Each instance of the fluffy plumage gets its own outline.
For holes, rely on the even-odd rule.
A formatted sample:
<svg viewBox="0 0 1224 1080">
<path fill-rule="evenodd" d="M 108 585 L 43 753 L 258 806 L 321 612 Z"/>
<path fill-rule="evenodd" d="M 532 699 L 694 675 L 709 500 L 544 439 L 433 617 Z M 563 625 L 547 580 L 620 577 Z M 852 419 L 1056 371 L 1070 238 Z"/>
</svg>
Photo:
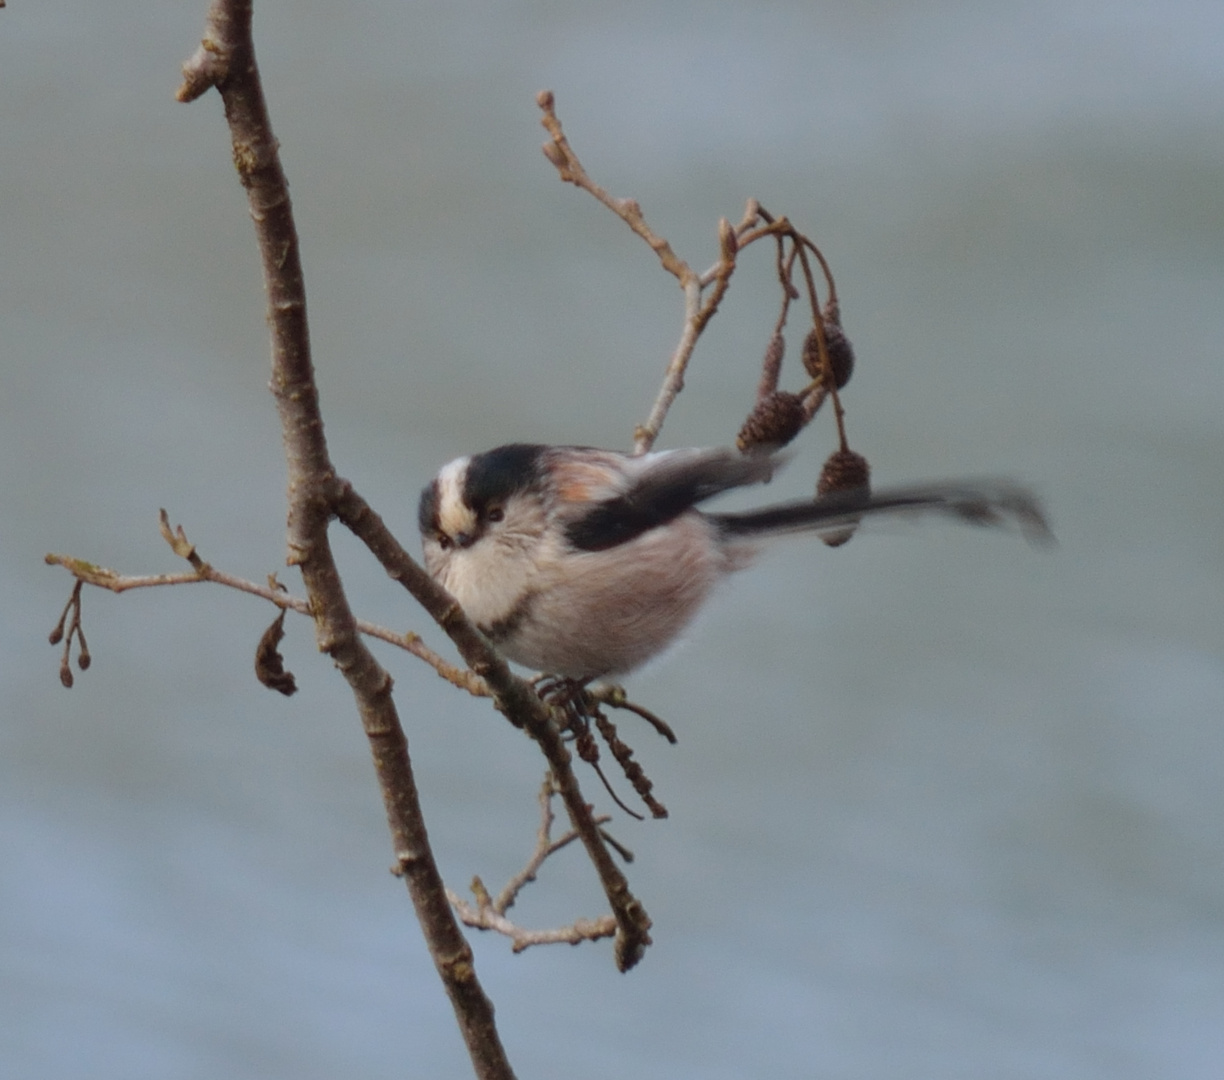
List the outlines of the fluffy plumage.
<svg viewBox="0 0 1224 1080">
<path fill-rule="evenodd" d="M 832 530 L 877 514 L 937 513 L 980 525 L 1018 524 L 1031 539 L 1050 536 L 1037 501 L 1023 487 L 999 481 L 941 483 L 876 492 L 854 491 L 742 513 L 707 514 L 698 505 L 729 489 L 768 480 L 781 463 L 777 456 L 741 454 L 731 449 L 686 449 L 635 456 L 591 448 L 512 444 L 450 462 L 422 493 L 418 514 L 427 569 L 454 595 L 470 618 L 510 659 L 536 670 L 580 680 L 628 672 L 663 650 L 683 631 L 724 575 L 747 564 L 763 537 L 786 532 Z"/>
</svg>

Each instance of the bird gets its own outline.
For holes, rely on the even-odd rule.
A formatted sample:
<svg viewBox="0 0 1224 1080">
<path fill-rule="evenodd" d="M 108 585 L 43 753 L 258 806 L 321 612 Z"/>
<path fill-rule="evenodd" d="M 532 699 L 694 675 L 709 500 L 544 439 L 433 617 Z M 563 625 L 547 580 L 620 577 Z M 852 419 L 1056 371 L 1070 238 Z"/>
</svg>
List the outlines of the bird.
<svg viewBox="0 0 1224 1080">
<path fill-rule="evenodd" d="M 452 594 L 470 620 L 506 658 L 536 672 L 579 684 L 626 675 L 665 651 L 683 632 L 725 577 L 750 565 L 768 539 L 789 533 L 842 531 L 869 516 L 943 515 L 977 526 L 1015 526 L 1033 542 L 1049 541 L 1051 533 L 1039 501 L 1027 488 L 1009 480 L 957 480 L 870 491 L 865 487 L 739 512 L 711 512 L 701 506 L 723 492 L 769 481 L 788 459 L 787 454 L 716 447 L 674 449 L 638 454 L 589 447 L 513 443 L 448 462 L 420 494 L 418 517 L 425 567 Z"/>
</svg>

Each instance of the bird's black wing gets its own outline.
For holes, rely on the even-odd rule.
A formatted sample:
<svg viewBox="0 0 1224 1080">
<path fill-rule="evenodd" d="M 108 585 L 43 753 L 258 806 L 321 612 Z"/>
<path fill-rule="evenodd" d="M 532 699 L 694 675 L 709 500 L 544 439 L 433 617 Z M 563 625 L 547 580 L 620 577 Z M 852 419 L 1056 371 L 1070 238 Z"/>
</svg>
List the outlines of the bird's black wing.
<svg viewBox="0 0 1224 1080">
<path fill-rule="evenodd" d="M 632 540 L 646 532 L 669 522 L 696 505 L 729 489 L 768 480 L 781 463 L 777 456 L 745 455 L 731 449 L 671 451 L 643 458 L 639 473 L 631 478 L 622 492 L 592 505 L 566 526 L 567 539 L 575 549 L 590 551 L 606 550 Z"/>
</svg>

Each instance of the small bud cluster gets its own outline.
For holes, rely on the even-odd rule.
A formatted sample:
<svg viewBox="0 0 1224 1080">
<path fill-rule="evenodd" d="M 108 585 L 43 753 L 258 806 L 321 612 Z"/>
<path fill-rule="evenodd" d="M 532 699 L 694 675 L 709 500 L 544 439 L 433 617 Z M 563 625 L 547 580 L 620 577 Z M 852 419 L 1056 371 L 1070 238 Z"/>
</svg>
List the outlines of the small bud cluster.
<svg viewBox="0 0 1224 1080">
<path fill-rule="evenodd" d="M 71 668 L 71 648 L 74 638 L 78 644 L 77 665 L 82 672 L 90 667 L 92 659 L 81 625 L 81 597 L 83 581 L 78 578 L 70 598 L 64 609 L 58 622 L 49 635 L 49 642 L 53 647 L 63 642 L 63 648 L 59 672 L 60 681 L 65 688 L 72 688 L 75 680 Z"/>
</svg>

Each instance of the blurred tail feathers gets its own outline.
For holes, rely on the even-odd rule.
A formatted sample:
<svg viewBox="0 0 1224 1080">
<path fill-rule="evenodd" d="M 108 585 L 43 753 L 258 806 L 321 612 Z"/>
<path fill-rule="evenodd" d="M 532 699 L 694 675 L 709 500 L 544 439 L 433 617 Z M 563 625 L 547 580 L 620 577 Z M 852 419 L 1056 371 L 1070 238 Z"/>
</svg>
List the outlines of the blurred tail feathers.
<svg viewBox="0 0 1224 1080">
<path fill-rule="evenodd" d="M 793 502 L 741 513 L 715 513 L 707 515 L 726 536 L 747 538 L 798 531 L 824 531 L 856 524 L 867 517 L 938 515 L 981 527 L 1017 528 L 1031 544 L 1051 544 L 1055 540 L 1037 497 L 1026 488 L 1011 481 L 986 479 L 938 482 L 873 491 L 862 489 L 836 492 L 811 500 Z"/>
</svg>

